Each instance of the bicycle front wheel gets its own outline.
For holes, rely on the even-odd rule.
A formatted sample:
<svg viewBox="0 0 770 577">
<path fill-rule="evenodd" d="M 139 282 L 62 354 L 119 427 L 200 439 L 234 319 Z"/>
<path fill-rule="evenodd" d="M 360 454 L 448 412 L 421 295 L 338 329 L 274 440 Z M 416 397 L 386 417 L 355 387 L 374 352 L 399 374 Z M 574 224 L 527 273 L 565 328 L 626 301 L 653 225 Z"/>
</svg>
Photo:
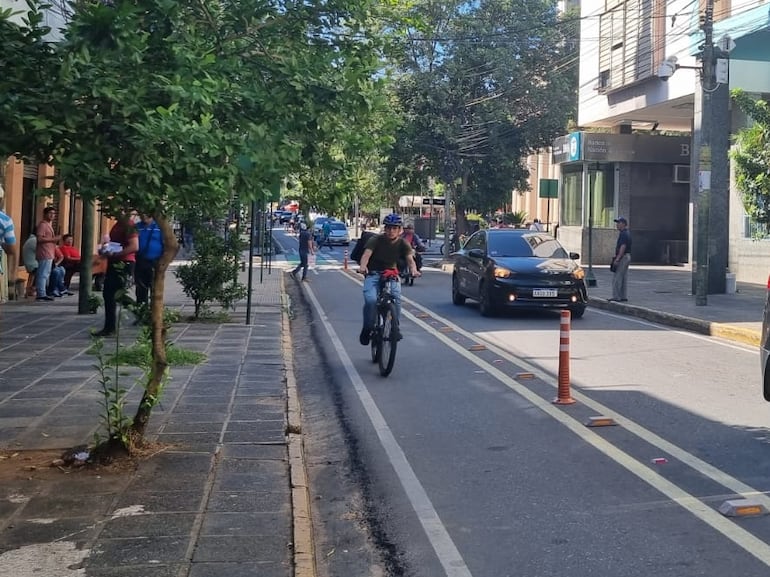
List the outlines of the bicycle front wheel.
<svg viewBox="0 0 770 577">
<path fill-rule="evenodd" d="M 381 324 L 382 328 L 380 346 L 379 367 L 381 376 L 388 376 L 391 372 L 394 366 L 399 336 L 399 329 L 395 306 L 393 303 L 389 303 L 383 310 L 381 314 Z"/>
<path fill-rule="evenodd" d="M 371 338 L 371 359 L 373 363 L 378 363 L 381 357 L 382 352 L 381 345 L 381 333 L 379 325 L 372 331 Z"/>
</svg>

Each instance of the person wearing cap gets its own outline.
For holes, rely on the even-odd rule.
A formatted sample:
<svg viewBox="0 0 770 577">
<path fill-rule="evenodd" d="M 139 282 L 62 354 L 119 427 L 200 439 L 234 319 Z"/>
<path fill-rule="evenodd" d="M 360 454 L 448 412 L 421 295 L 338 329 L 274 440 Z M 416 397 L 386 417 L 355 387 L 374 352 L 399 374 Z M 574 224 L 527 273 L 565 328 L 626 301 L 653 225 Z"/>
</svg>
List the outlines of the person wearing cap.
<svg viewBox="0 0 770 577">
<path fill-rule="evenodd" d="M 632 243 L 627 221 L 626 217 L 620 217 L 614 220 L 617 229 L 619 233 L 616 245 L 615 255 L 612 263 L 614 271 L 613 282 L 613 295 L 610 301 L 626 302 L 628 300 L 627 295 L 627 282 L 629 263 L 630 265 Z"/>
<path fill-rule="evenodd" d="M 314 254 L 314 250 L 312 237 L 307 229 L 307 225 L 302 221 L 299 226 L 299 236 L 298 240 L 299 244 L 299 251 L 300 261 L 296 268 L 291 271 L 290 274 L 296 281 L 298 271 L 303 270 L 301 280 L 307 282 L 308 260 L 309 254 Z"/>
</svg>

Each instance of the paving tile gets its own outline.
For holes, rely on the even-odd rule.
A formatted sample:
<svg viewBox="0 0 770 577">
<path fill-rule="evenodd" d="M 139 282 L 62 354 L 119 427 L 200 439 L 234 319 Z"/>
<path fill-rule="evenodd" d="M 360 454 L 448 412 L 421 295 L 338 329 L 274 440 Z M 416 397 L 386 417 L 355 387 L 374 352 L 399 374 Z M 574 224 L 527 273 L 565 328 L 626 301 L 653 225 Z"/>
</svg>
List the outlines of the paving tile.
<svg viewBox="0 0 770 577">
<path fill-rule="evenodd" d="M 247 536 L 270 535 L 281 535 L 290 540 L 292 526 L 290 510 L 281 510 L 276 512 L 259 513 L 247 512 L 224 512 L 220 513 L 210 512 L 205 516 L 201 532 L 203 536 L 221 536 L 234 535 Z"/>
<path fill-rule="evenodd" d="M 139 537 L 158 537 L 185 536 L 190 534 L 196 518 L 196 513 L 142 513 L 122 516 L 108 520 L 105 524 L 99 539 L 105 539 Z"/>
<path fill-rule="evenodd" d="M 272 563 L 228 563 L 193 563 L 191 567 L 189 577 L 292 577 L 293 573 L 291 566 L 287 563 L 278 564 Z"/>
<path fill-rule="evenodd" d="M 244 491 L 232 491 L 214 490 L 208 504 L 208 511 L 243 512 L 273 512 L 280 511 L 290 504 L 290 491 L 287 483 L 285 490 L 272 487 L 267 491 L 248 490 Z"/>
<path fill-rule="evenodd" d="M 203 496 L 203 486 L 192 490 L 178 490 L 160 491 L 151 487 L 146 487 L 136 484 L 131 487 L 129 491 L 121 495 L 116 504 L 116 509 L 136 508 L 140 507 L 143 511 L 152 513 L 169 512 L 198 512 Z M 152 480 L 148 480 L 148 484 L 152 484 Z"/>
<path fill-rule="evenodd" d="M 276 564 L 289 563 L 290 559 L 290 537 L 286 535 L 262 535 L 258 536 L 201 536 L 198 541 L 193 556 L 193 563 L 208 562 L 252 562 L 257 558 L 264 562 Z"/>
<path fill-rule="evenodd" d="M 188 537 L 173 536 L 171 537 L 144 537 L 120 539 L 99 539 L 95 545 L 90 556 L 85 563 L 87 568 L 86 575 L 91 572 L 91 567 L 113 567 L 125 565 L 176 563 L 184 562 L 188 545 Z"/>
</svg>

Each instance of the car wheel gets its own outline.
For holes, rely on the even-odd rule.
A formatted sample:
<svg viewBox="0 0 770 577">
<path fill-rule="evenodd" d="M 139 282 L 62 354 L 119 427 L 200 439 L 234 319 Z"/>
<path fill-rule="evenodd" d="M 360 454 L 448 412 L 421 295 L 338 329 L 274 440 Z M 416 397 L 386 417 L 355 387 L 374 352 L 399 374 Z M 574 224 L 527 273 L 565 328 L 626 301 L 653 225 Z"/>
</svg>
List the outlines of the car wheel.
<svg viewBox="0 0 770 577">
<path fill-rule="evenodd" d="M 459 292 L 459 281 L 455 273 L 452 278 L 452 300 L 453 304 L 460 306 L 465 304 L 466 297 Z"/>
<path fill-rule="evenodd" d="M 482 316 L 486 317 L 490 317 L 494 316 L 496 312 L 490 291 L 487 285 L 483 284 L 480 288 L 479 293 L 479 310 Z"/>
<path fill-rule="evenodd" d="M 584 306 L 580 306 L 578 307 L 573 307 L 569 309 L 571 313 L 571 317 L 577 319 L 578 319 L 582 318 L 585 312 L 586 307 Z"/>
</svg>

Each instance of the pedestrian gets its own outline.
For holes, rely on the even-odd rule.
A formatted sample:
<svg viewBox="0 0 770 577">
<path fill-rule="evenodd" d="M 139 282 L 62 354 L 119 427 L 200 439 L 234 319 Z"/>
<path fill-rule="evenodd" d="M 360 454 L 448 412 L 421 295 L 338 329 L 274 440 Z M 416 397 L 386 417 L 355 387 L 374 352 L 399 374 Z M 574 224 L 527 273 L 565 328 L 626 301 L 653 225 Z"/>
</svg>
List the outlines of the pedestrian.
<svg viewBox="0 0 770 577">
<path fill-rule="evenodd" d="M 17 247 L 13 220 L 0 208 L 0 280 L 5 287 L 8 284 L 15 284 L 17 263 L 15 261 Z M 3 268 L 2 261 L 3 254 L 7 254 L 10 258 L 7 261 L 8 274 L 6 274 Z"/>
<path fill-rule="evenodd" d="M 330 220 L 326 220 L 323 224 L 322 228 L 323 236 L 321 247 L 325 244 L 331 251 L 333 248 L 331 242 L 331 225 Z"/>
<path fill-rule="evenodd" d="M 541 222 L 538 218 L 535 218 L 532 223 L 529 227 L 529 230 L 534 231 L 542 232 L 543 230 Z"/>
<path fill-rule="evenodd" d="M 625 217 L 620 217 L 614 220 L 617 229 L 619 233 L 616 245 L 615 255 L 612 262 L 612 268 L 614 272 L 612 290 L 613 288 L 613 295 L 610 301 L 626 302 L 628 300 L 627 295 L 627 282 L 629 263 L 630 265 L 632 243 L 627 221 Z"/>
<path fill-rule="evenodd" d="M 117 323 L 117 299 L 119 291 L 127 289 L 130 280 L 133 276 L 137 250 L 139 249 L 138 235 L 134 225 L 127 214 L 121 214 L 109 233 L 109 242 L 106 248 L 102 248 L 101 252 L 108 260 L 103 289 L 103 296 L 105 311 L 104 328 L 94 336 L 103 337 L 114 335 Z"/>
<path fill-rule="evenodd" d="M 146 307 L 153 284 L 158 261 L 163 253 L 164 247 L 162 232 L 154 218 L 146 214 L 141 216 L 136 225 L 138 236 L 138 250 L 136 254 L 135 273 L 135 291 L 137 304 Z"/>
<path fill-rule="evenodd" d="M 55 207 L 49 206 L 43 210 L 43 218 L 37 226 L 36 231 L 37 242 L 36 249 L 36 257 L 38 264 L 36 276 L 36 301 L 53 301 L 54 297 L 48 296 L 47 291 L 49 279 L 51 272 L 56 249 L 56 245 L 61 239 L 61 235 L 56 235 L 53 230 L 52 223 L 55 218 L 56 212 Z"/>
<path fill-rule="evenodd" d="M 310 233 L 307 229 L 307 226 L 304 222 L 299 224 L 299 236 L 298 240 L 299 244 L 299 251 L 300 261 L 296 268 L 291 271 L 290 274 L 296 281 L 298 271 L 302 270 L 302 275 L 301 280 L 307 282 L 308 260 L 310 255 L 315 254 L 313 239 Z"/>
</svg>

